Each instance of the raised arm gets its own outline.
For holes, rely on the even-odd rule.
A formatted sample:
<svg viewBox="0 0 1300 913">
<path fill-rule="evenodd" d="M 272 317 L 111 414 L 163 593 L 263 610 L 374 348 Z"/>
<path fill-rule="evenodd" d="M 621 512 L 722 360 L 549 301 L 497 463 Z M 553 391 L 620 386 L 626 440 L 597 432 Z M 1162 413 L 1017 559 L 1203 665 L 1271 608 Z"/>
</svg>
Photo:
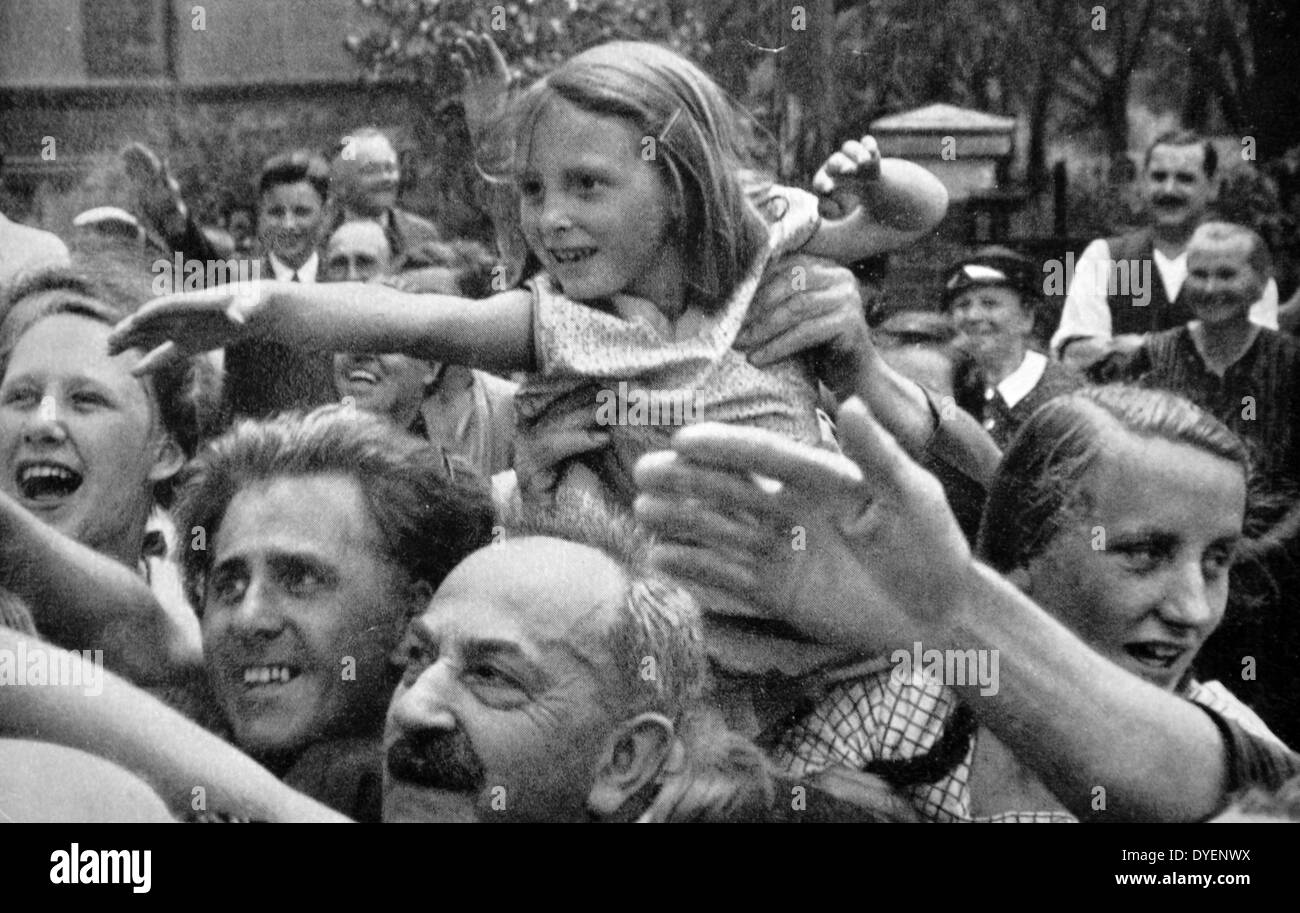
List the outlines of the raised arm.
<svg viewBox="0 0 1300 913">
<path fill-rule="evenodd" d="M 819 377 L 839 401 L 858 395 L 910 456 L 939 477 L 964 529 L 974 536 L 988 483 L 1001 456 L 997 447 L 978 422 L 949 399 L 941 399 L 891 368 L 873 345 L 863 311 L 857 283 L 851 271 L 823 259 L 794 254 L 770 265 L 751 305 L 748 318 L 735 347 L 747 353 L 752 364 L 762 367 L 799 355 L 810 357 Z"/>
<path fill-rule="evenodd" d="M 923 236 L 941 222 L 947 210 L 948 196 L 945 186 L 926 168 L 901 159 L 882 158 L 874 138 L 865 135 L 861 140 L 849 140 L 822 165 L 813 180 L 813 190 L 828 196 L 828 207 L 836 213 L 825 218 L 817 233 L 804 249 L 809 253 L 848 263 L 876 254 L 897 249 Z"/>
<path fill-rule="evenodd" d="M 59 645 L 71 649 L 103 649 L 105 664 L 139 685 L 157 685 L 184 679 L 201 665 L 201 650 L 158 602 L 143 579 L 126 566 L 66 536 L 36 518 L 7 496 L 0 492 L 0 584 L 27 602 L 39 630 Z"/>
<path fill-rule="evenodd" d="M 533 366 L 531 295 L 525 291 L 505 292 L 480 301 L 443 295 L 405 293 L 379 284 L 255 282 L 157 298 L 120 323 L 109 343 L 113 353 L 137 346 L 149 352 L 135 370 L 142 374 L 177 356 L 219 348 L 247 338 L 257 338 L 311 350 L 396 353 L 494 371 L 530 370 Z"/>
<path fill-rule="evenodd" d="M 477 150 L 503 115 L 510 99 L 511 77 L 509 66 L 500 50 L 489 34 L 468 32 L 456 41 L 456 48 L 451 55 L 452 62 L 461 70 L 463 85 L 460 97 L 473 148 Z"/>
<path fill-rule="evenodd" d="M 0 734 L 56 743 L 100 755 L 134 772 L 153 787 L 177 816 L 203 809 L 268 821 L 342 821 L 346 819 L 314 800 L 287 787 L 250 758 L 144 692 L 112 674 L 89 670 L 77 653 L 55 658 L 50 668 L 68 668 L 78 681 L 102 684 L 102 692 L 77 686 L 0 687 Z M 40 652 L 63 653 L 51 645 L 0 627 L 0 650 L 12 655 L 26 654 L 29 665 Z"/>
<path fill-rule="evenodd" d="M 978 716 L 1076 815 L 1107 820 L 1196 821 L 1216 812 L 1225 802 L 1230 770 L 1227 745 L 1211 717 L 1188 701 L 1154 687 L 1105 660 L 1003 578 L 973 560 L 935 479 L 912 461 L 858 400 L 842 407 L 838 426 L 848 459 L 807 448 L 757 429 L 700 424 L 675 435 L 673 453 L 648 455 L 637 467 L 637 515 L 664 540 L 655 559 L 665 570 L 714 593 L 750 601 L 821 640 L 858 644 L 868 653 L 920 641 L 928 648 L 997 650 L 1000 661 L 999 691 L 989 697 L 970 687 L 966 696 Z M 805 549 L 791 550 L 789 529 L 796 524 L 806 530 Z M 755 482 L 754 474 L 781 482 L 780 487 Z"/>
<path fill-rule="evenodd" d="M 997 573 L 984 565 L 974 564 L 961 606 L 924 640 L 928 649 L 997 650 L 1000 662 L 999 691 L 994 697 L 979 697 L 979 688 L 960 688 L 982 722 L 1040 776 L 1058 799 L 1080 818 L 1101 821 L 1199 821 L 1221 811 L 1228 797 L 1230 769 L 1224 741 L 1211 717 L 1193 703 L 1153 686 L 1102 657 Z"/>
</svg>

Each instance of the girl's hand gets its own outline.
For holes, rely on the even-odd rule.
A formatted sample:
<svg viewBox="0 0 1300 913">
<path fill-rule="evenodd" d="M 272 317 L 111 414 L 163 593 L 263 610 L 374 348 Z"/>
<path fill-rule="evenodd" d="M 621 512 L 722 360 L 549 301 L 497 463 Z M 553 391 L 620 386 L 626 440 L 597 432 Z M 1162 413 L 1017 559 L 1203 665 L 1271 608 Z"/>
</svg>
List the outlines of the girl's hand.
<svg viewBox="0 0 1300 913">
<path fill-rule="evenodd" d="M 859 140 L 849 140 L 823 164 L 814 177 L 812 184 L 814 191 L 830 198 L 839 208 L 839 218 L 858 208 L 867 191 L 866 185 L 879 181 L 881 174 L 881 154 L 875 139 L 868 135 Z"/>
<path fill-rule="evenodd" d="M 456 41 L 456 50 L 452 52 L 451 59 L 463 73 L 464 85 L 461 94 L 462 104 L 472 140 L 476 146 L 486 132 L 504 113 L 511 83 L 510 71 L 502 52 L 489 35 L 468 32 Z"/>
<path fill-rule="evenodd" d="M 673 436 L 673 451 L 647 455 L 637 465 L 636 517 L 661 538 L 653 559 L 660 568 L 698 589 L 709 602 L 749 604 L 819 640 L 874 651 L 929 636 L 965 605 L 974 562 L 938 481 L 910 459 L 858 399 L 853 397 L 839 410 L 838 431 L 847 458 L 800 444 L 763 429 L 710 424 L 687 427 Z"/>
<path fill-rule="evenodd" d="M 270 297 L 254 283 L 239 285 L 226 285 L 207 290 L 169 295 L 152 300 L 118 324 L 109 340 L 110 355 L 132 348 L 141 348 L 147 353 L 132 370 L 137 376 L 151 372 L 188 356 L 227 346 L 249 335 L 249 322 L 255 312 L 263 312 Z"/>
</svg>

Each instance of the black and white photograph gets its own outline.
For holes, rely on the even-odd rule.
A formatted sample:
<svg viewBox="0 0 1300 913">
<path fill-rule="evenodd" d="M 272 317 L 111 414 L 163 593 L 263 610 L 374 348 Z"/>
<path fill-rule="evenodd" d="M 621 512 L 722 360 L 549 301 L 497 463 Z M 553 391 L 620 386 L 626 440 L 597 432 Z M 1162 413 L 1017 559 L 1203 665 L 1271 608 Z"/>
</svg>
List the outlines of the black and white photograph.
<svg viewBox="0 0 1300 913">
<path fill-rule="evenodd" d="M 0 0 L 0 822 L 46 825 L 15 871 L 59 895 L 101 884 L 144 895 L 205 870 L 159 823 L 303 823 L 325 887 L 350 840 L 329 823 L 1111 823 L 1104 852 L 1060 854 L 1060 870 L 1122 894 L 1136 886 L 1263 887 L 1274 832 L 1200 825 L 1300 822 L 1300 642 L 1300 4 L 1258 0 Z M 959 831 L 997 884 L 1010 846 L 1086 839 L 1090 829 Z M 244 845 L 246 829 L 201 829 L 206 854 Z M 915 832 L 861 831 L 847 843 L 914 844 Z M 377 855 L 409 830 L 350 837 Z M 771 847 L 805 840 L 764 830 Z"/>
</svg>

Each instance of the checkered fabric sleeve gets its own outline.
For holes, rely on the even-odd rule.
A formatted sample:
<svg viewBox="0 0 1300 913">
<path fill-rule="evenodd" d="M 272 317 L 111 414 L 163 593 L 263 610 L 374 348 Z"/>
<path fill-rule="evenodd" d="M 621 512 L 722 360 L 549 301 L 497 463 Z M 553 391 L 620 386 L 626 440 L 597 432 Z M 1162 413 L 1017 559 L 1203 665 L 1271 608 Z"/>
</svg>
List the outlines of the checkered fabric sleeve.
<svg viewBox="0 0 1300 913">
<path fill-rule="evenodd" d="M 874 762 L 909 759 L 927 754 L 937 743 L 958 701 L 954 690 L 919 675 L 908 679 L 890 668 L 861 679 L 838 683 L 828 690 L 812 711 L 789 731 L 776 752 L 776 760 L 796 776 L 805 776 L 837 763 L 861 771 Z M 969 819 L 969 754 L 955 769 L 934 782 L 910 788 L 913 803 L 928 820 L 947 821 Z"/>
</svg>

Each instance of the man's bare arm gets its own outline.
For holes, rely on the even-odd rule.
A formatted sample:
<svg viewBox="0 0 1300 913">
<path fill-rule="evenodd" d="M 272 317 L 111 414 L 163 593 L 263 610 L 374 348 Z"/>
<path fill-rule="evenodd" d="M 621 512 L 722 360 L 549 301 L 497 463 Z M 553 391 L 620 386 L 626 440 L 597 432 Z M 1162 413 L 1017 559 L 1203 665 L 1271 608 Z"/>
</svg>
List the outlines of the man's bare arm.
<svg viewBox="0 0 1300 913">
<path fill-rule="evenodd" d="M 1106 820 L 1199 821 L 1222 807 L 1229 775 L 1227 747 L 1212 718 L 1185 699 L 1153 687 L 1104 659 L 1002 577 L 974 561 L 935 479 L 915 463 L 858 400 L 843 405 L 838 430 L 849 461 L 757 429 L 701 424 L 676 433 L 673 453 L 648 455 L 637 466 L 637 516 L 662 539 L 655 560 L 662 568 L 707 591 L 760 607 L 821 641 L 859 645 L 868 655 L 916 641 L 938 649 L 998 651 L 998 693 L 988 696 L 968 687 L 970 704 L 980 718 L 1077 816 L 1098 817 L 1096 787 L 1105 789 Z M 790 550 L 788 530 L 797 524 L 807 530 L 807 549 Z M 757 483 L 754 474 L 783 483 L 779 489 Z"/>
<path fill-rule="evenodd" d="M 96 754 L 129 769 L 148 783 L 178 816 L 199 809 L 270 821 L 346 821 L 345 817 L 288 787 L 246 755 L 112 673 L 87 668 L 80 655 L 73 653 L 58 657 L 61 668 L 67 668 L 82 685 L 0 686 L 0 731 L 2 735 L 52 742 Z M 0 650 L 16 656 L 21 649 L 30 658 L 40 652 L 63 653 L 51 644 L 0 627 Z M 99 694 L 88 682 L 103 685 Z"/>
<path fill-rule="evenodd" d="M 201 662 L 200 652 L 153 595 L 144 579 L 131 569 L 51 528 L 0 492 L 0 585 L 22 598 L 29 607 L 39 630 L 57 644 L 69 649 L 102 649 L 106 665 L 139 685 L 170 683 L 192 674 Z"/>
</svg>

